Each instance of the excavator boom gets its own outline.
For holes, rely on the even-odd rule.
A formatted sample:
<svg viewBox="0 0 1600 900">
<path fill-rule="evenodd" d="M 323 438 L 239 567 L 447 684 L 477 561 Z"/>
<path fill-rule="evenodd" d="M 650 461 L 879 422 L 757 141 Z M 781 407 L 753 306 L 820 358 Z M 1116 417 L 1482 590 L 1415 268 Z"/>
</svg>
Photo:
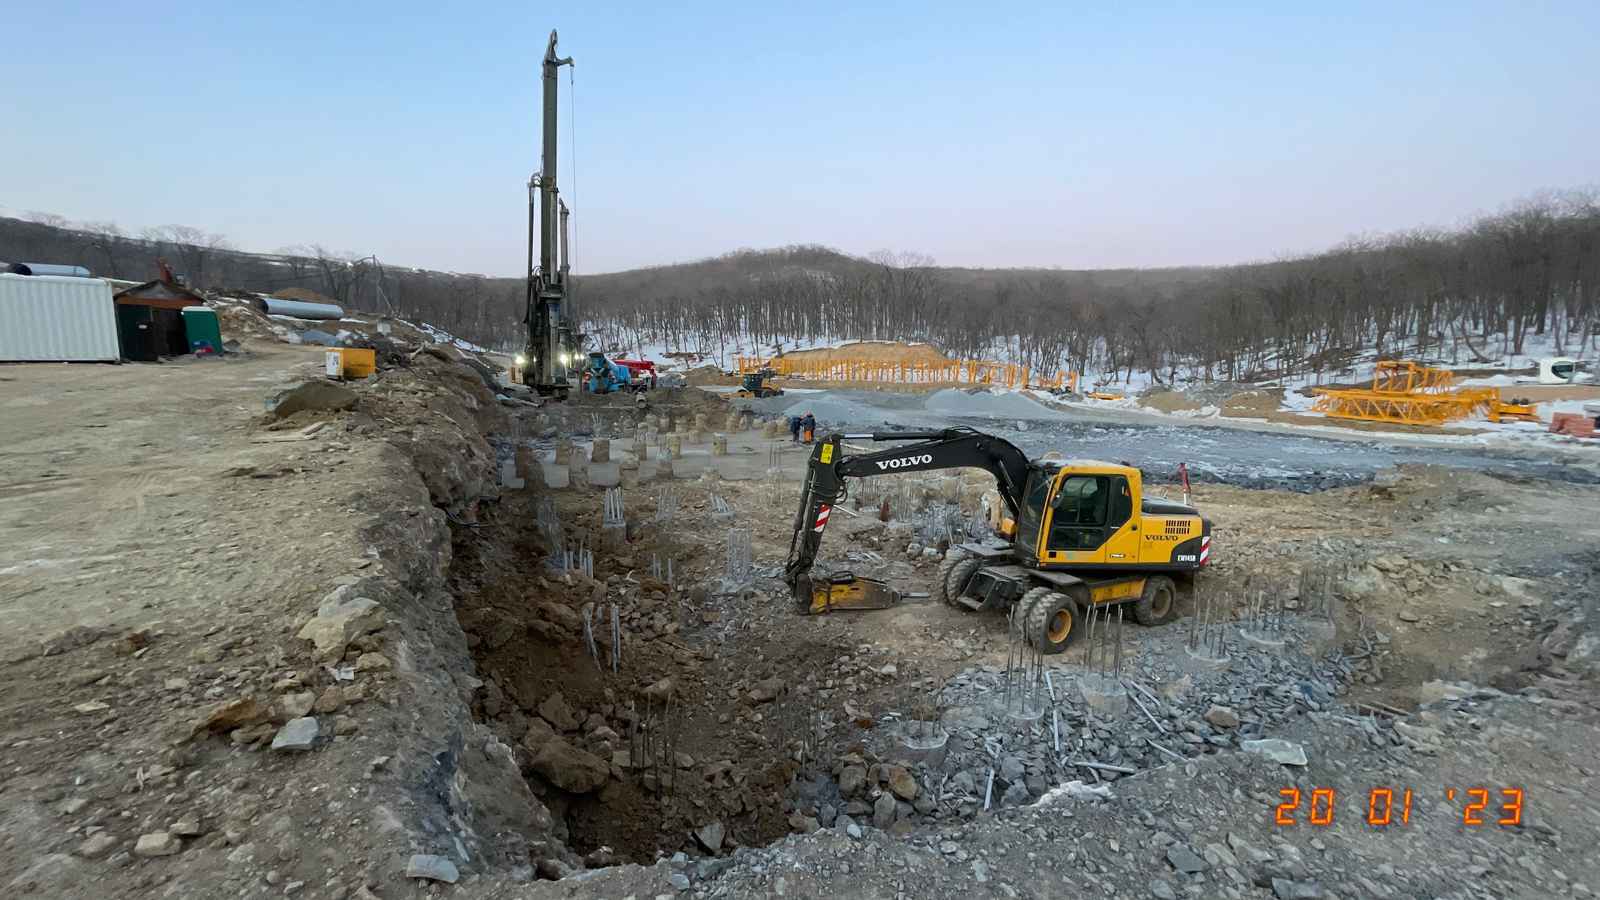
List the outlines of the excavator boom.
<svg viewBox="0 0 1600 900">
<path fill-rule="evenodd" d="M 1025 453 L 1004 439 L 969 428 L 953 428 L 930 431 L 882 432 L 832 435 L 814 447 L 797 513 L 785 574 L 788 583 L 797 589 L 812 567 L 832 509 L 844 493 L 845 478 L 958 468 L 981 468 L 995 475 L 998 491 L 1014 517 L 1018 513 L 1030 465 Z M 845 439 L 878 442 L 916 442 L 881 451 L 845 456 L 843 443 Z"/>
</svg>

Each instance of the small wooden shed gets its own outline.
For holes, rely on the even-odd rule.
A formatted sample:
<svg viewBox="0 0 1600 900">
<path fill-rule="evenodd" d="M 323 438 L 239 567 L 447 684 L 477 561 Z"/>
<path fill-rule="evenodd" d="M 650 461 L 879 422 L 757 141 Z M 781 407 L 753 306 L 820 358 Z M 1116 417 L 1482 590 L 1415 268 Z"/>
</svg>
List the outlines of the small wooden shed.
<svg viewBox="0 0 1600 900">
<path fill-rule="evenodd" d="M 191 352 L 182 313 L 185 307 L 205 305 L 204 297 L 171 279 L 164 269 L 163 277 L 118 292 L 113 297 L 123 358 L 137 361 L 155 361 L 162 356 L 179 356 Z"/>
</svg>

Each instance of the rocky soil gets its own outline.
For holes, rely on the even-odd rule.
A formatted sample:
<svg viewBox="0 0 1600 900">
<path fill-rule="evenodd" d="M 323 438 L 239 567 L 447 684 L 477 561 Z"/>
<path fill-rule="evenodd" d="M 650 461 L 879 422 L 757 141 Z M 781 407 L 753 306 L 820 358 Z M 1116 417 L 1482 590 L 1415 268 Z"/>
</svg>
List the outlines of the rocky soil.
<svg viewBox="0 0 1600 900">
<path fill-rule="evenodd" d="M 1149 630 L 1128 624 L 1057 658 L 1020 658 L 1004 619 L 915 600 L 884 611 L 802 617 L 776 577 L 787 550 L 804 452 L 734 423 L 723 477 L 650 478 L 634 465 L 639 426 L 686 440 L 707 422 L 726 428 L 724 401 L 695 389 L 537 405 L 452 348 L 388 346 L 379 376 L 342 387 L 319 380 L 315 352 L 263 344 L 249 356 L 203 365 L 11 368 L 0 374 L 0 412 L 26 436 L 4 448 L 0 605 L 8 616 L 0 697 L 0 885 L 37 896 L 718 896 L 1535 897 L 1588 895 L 1600 882 L 1586 849 L 1600 834 L 1592 803 L 1597 641 L 1587 628 L 1594 607 L 1600 488 L 1427 465 L 1399 467 L 1361 485 L 1305 494 L 1205 484 L 1196 500 L 1216 523 L 1215 564 L 1200 580 L 1200 614 L 1219 621 L 1203 659 L 1187 621 Z M 880 479 L 855 486 L 824 545 L 823 569 L 869 571 L 909 590 L 929 590 L 946 547 L 977 529 L 982 477 Z M 1264 647 L 1227 624 L 1264 597 L 1284 622 Z M 1120 709 L 1090 709 L 1081 688 L 1116 666 L 1128 687 Z M 607 528 L 602 497 L 606 454 L 620 464 L 624 525 Z M 573 487 L 544 489 L 538 458 L 567 460 Z M 1367 824 L 1390 796 L 1390 825 Z M 502 484 L 507 464 L 534 484 Z"/>
</svg>

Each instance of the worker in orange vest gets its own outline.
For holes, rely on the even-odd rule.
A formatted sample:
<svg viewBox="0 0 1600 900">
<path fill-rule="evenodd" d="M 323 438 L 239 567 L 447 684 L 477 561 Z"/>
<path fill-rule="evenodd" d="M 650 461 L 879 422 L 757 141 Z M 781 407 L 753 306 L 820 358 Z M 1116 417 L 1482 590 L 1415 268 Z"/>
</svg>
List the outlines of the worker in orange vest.
<svg viewBox="0 0 1600 900">
<path fill-rule="evenodd" d="M 808 411 L 803 418 L 801 424 L 804 442 L 808 445 L 814 441 L 816 425 L 816 420 L 812 413 Z"/>
</svg>

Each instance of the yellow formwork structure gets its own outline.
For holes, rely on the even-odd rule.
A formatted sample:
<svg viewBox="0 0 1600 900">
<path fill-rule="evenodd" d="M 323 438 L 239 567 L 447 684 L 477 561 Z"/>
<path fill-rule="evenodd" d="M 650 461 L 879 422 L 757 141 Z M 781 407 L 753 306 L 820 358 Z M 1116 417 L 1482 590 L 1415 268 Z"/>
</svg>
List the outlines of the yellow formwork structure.
<svg viewBox="0 0 1600 900">
<path fill-rule="evenodd" d="M 1436 427 L 1480 412 L 1493 418 L 1503 406 L 1498 388 L 1456 388 L 1454 374 L 1446 370 L 1423 366 L 1411 361 L 1380 361 L 1376 366 L 1371 389 L 1317 389 L 1313 409 L 1331 417 L 1399 424 Z"/>
<path fill-rule="evenodd" d="M 1078 378 L 1076 372 L 1058 371 L 1051 375 L 1033 371 L 1030 367 L 1000 362 L 971 360 L 940 363 L 896 363 L 861 361 L 843 361 L 825 358 L 780 356 L 767 359 L 741 356 L 735 359 L 739 375 L 766 370 L 779 377 L 851 383 L 982 385 L 1041 389 L 1059 391 L 1065 386 L 1075 390 Z"/>
</svg>

